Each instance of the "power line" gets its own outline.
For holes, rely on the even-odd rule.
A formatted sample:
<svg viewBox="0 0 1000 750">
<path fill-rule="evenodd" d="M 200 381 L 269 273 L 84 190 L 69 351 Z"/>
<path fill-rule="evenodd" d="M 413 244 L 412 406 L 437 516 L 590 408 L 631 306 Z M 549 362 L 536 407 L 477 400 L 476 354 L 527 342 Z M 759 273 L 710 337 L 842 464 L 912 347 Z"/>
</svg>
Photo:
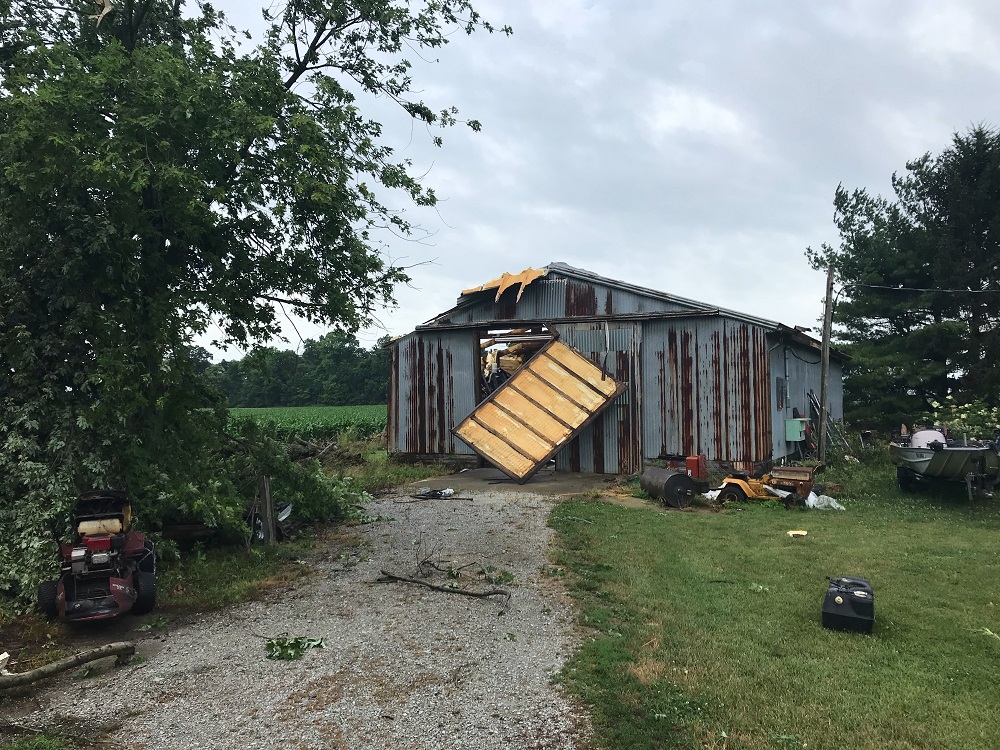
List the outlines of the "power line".
<svg viewBox="0 0 1000 750">
<path fill-rule="evenodd" d="M 973 290 L 965 289 L 920 288 L 896 286 L 865 284 L 844 284 L 841 289 L 856 288 L 860 288 L 879 289 L 897 291 L 932 292 L 974 294 L 1000 293 L 1000 289 Z"/>
</svg>

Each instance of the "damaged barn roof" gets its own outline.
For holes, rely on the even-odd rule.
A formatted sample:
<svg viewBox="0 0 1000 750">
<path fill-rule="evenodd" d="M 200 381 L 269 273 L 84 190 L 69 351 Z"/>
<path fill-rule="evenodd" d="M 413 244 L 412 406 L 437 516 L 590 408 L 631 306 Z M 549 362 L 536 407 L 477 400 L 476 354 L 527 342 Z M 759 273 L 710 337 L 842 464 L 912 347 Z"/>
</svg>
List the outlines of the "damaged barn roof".
<svg viewBox="0 0 1000 750">
<path fill-rule="evenodd" d="M 506 325 L 530 321 L 552 323 L 575 320 L 682 318 L 720 316 L 745 322 L 786 336 L 805 346 L 819 350 L 820 342 L 800 328 L 622 281 L 608 278 L 561 262 L 553 262 L 540 269 L 529 268 L 517 273 L 506 273 L 479 286 L 464 290 L 459 297 L 456 306 L 419 325 L 416 330 L 462 328 L 477 325 Z M 547 288 L 540 288 L 528 304 L 521 304 L 528 287 L 540 285 Z M 506 290 L 518 287 L 517 296 L 505 295 Z M 603 290 L 604 298 L 598 301 L 595 291 L 599 287 Z M 841 352 L 834 352 L 835 356 L 846 358 Z"/>
<path fill-rule="evenodd" d="M 506 289 L 516 285 L 520 285 L 517 297 L 519 301 L 526 286 L 536 279 L 548 273 L 548 267 L 541 269 L 528 268 L 517 274 L 504 273 L 498 278 L 477 287 L 463 291 L 460 296 L 466 296 L 493 289 L 497 289 L 494 301 L 498 301 Z"/>
</svg>

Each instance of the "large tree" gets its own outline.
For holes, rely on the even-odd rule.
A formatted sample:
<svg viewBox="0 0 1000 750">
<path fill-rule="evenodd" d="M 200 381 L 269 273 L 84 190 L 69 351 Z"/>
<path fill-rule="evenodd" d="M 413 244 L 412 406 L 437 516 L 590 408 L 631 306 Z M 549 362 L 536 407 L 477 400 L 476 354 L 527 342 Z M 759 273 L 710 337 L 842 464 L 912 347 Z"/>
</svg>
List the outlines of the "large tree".
<svg viewBox="0 0 1000 750">
<path fill-rule="evenodd" d="M 958 135 L 938 156 L 927 154 L 906 164 L 906 174 L 891 177 L 895 200 L 870 195 L 867 191 L 837 187 L 834 204 L 841 245 L 806 251 L 815 268 L 834 267 L 841 290 L 833 315 L 840 328 L 839 341 L 854 358 L 846 380 L 847 417 L 888 424 L 911 420 L 948 398 L 997 404 L 1000 397 L 1000 371 L 996 367 L 1000 341 L 1000 132 L 980 125 Z"/>
<path fill-rule="evenodd" d="M 275 303 L 293 308 L 310 320 L 352 330 L 367 322 L 405 273 L 387 262 L 378 248 L 381 227 L 406 235 L 412 227 L 390 205 L 401 197 L 429 206 L 436 198 L 381 139 L 382 125 L 363 114 L 361 96 L 379 97 L 398 103 L 405 115 L 433 127 L 457 124 L 455 109 L 434 110 L 414 95 L 406 52 L 440 48 L 454 31 L 492 30 L 466 0 L 294 0 L 262 9 L 267 29 L 259 40 L 238 32 L 211 5 L 169 0 L 0 0 L 0 526 L 0 585 L 25 586 L 38 572 L 24 561 L 41 555 L 43 529 L 61 516 L 72 493 L 94 486 L 126 487 L 148 508 L 198 508 L 212 520 L 211 498 L 228 492 L 213 461 L 222 439 L 224 415 L 206 382 L 190 344 L 212 327 L 224 343 L 252 346 L 278 333 Z"/>
</svg>

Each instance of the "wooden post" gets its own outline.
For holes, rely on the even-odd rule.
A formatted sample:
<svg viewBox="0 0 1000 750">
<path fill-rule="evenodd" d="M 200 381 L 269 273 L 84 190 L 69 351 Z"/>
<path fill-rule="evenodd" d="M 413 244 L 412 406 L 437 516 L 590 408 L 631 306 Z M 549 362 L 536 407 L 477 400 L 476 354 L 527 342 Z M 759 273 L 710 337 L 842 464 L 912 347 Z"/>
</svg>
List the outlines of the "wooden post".
<svg viewBox="0 0 1000 750">
<path fill-rule="evenodd" d="M 261 515 L 263 539 L 264 544 L 273 544 L 276 539 L 275 514 L 270 479 L 268 475 L 260 475 L 260 507 L 259 511 Z"/>
<path fill-rule="evenodd" d="M 834 268 L 831 264 L 828 269 L 824 313 L 824 321 L 822 337 L 821 362 L 821 381 L 819 425 L 819 461 L 825 465 L 827 456 L 828 427 L 829 373 L 829 362 L 832 331 L 833 287 L 834 277 Z"/>
</svg>

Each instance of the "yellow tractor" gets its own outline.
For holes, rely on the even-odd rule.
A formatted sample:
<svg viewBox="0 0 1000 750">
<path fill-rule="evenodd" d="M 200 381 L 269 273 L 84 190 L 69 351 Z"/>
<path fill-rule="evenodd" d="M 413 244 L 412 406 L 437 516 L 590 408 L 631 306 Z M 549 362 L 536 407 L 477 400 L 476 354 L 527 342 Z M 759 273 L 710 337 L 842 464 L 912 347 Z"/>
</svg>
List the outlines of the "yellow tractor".
<svg viewBox="0 0 1000 750">
<path fill-rule="evenodd" d="M 732 471 L 723 481 L 718 498 L 719 502 L 742 502 L 748 499 L 781 499 L 774 494 L 768 491 L 767 487 L 784 490 L 802 498 L 807 498 L 813 488 L 814 474 L 819 467 L 809 466 L 775 466 L 759 477 L 752 477 L 749 472 Z"/>
</svg>

